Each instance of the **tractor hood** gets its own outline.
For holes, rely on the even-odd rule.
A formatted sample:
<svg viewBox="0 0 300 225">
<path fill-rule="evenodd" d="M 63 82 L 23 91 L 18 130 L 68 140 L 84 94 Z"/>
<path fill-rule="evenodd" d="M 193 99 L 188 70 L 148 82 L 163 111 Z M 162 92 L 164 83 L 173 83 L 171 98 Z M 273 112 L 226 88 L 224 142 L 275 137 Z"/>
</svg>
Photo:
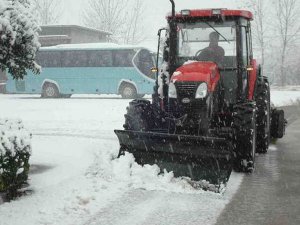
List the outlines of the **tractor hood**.
<svg viewBox="0 0 300 225">
<path fill-rule="evenodd" d="M 207 62 L 191 61 L 193 62 L 188 62 L 183 65 L 176 70 L 171 78 L 171 82 L 175 83 L 178 82 L 206 82 L 208 86 L 208 90 L 213 92 L 220 78 L 220 75 L 217 64 L 213 62 Z"/>
</svg>

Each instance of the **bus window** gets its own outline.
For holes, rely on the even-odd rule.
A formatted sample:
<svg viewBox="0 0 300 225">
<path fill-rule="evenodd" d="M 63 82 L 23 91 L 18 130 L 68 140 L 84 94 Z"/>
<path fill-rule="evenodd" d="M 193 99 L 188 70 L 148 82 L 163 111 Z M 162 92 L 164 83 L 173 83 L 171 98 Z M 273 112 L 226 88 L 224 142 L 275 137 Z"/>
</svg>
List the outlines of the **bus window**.
<svg viewBox="0 0 300 225">
<path fill-rule="evenodd" d="M 112 67 L 113 64 L 112 53 L 111 51 L 103 50 L 99 51 L 90 51 L 88 52 L 89 56 L 88 66 L 91 67 Z"/>
<path fill-rule="evenodd" d="M 82 51 L 76 50 L 78 51 L 66 51 L 62 53 L 62 67 L 86 67 L 88 62 L 88 58 L 87 53 L 86 51 Z"/>
<path fill-rule="evenodd" d="M 58 51 L 41 51 L 37 53 L 37 55 L 36 60 L 39 65 L 43 67 L 61 67 L 61 53 Z"/>
<path fill-rule="evenodd" d="M 141 72 L 145 75 L 152 79 L 155 79 L 155 72 L 154 74 L 151 70 L 152 67 L 153 69 L 154 65 L 153 57 L 149 51 L 145 49 L 141 49 L 143 50 L 140 50 L 137 56 L 135 57 L 134 62 L 137 67 L 140 71 Z"/>
<path fill-rule="evenodd" d="M 132 61 L 132 59 L 135 53 L 134 51 L 126 50 L 121 50 L 119 51 L 114 51 L 114 66 L 117 67 L 131 67 L 133 66 Z"/>
<path fill-rule="evenodd" d="M 74 67 L 86 67 L 88 63 L 88 56 L 86 51 L 77 51 L 75 52 L 74 53 Z"/>
</svg>

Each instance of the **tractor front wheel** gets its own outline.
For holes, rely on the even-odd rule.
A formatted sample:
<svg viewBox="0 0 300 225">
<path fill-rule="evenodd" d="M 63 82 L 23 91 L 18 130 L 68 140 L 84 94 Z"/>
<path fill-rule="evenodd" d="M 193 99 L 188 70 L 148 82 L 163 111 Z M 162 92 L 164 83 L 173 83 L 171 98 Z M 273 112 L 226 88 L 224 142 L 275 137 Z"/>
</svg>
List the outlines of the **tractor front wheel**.
<svg viewBox="0 0 300 225">
<path fill-rule="evenodd" d="M 150 101 L 142 99 L 135 99 L 129 103 L 129 105 L 127 108 L 127 113 L 123 116 L 125 116 L 125 123 L 123 126 L 125 130 L 142 131 L 147 131 L 151 128 L 152 114 L 151 105 Z"/>
</svg>

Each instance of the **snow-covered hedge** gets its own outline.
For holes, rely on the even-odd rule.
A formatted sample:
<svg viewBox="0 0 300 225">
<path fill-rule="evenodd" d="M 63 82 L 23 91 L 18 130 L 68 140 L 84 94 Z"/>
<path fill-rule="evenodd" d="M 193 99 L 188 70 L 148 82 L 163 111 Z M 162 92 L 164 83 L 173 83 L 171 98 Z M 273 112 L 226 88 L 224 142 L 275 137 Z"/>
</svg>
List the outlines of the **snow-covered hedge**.
<svg viewBox="0 0 300 225">
<path fill-rule="evenodd" d="M 16 120 L 0 119 L 0 192 L 6 192 L 9 198 L 13 198 L 16 197 L 17 191 L 19 189 L 27 182 L 29 169 L 29 158 L 31 154 L 31 134 L 25 130 L 23 124 L 21 120 Z"/>
<path fill-rule="evenodd" d="M 26 69 L 32 70 L 35 74 L 40 71 L 40 67 L 36 64 L 35 60 L 36 52 L 40 46 L 38 39 L 38 32 L 40 28 L 37 24 L 36 16 L 29 0 L 1 0 L 0 3 L 0 70 L 4 70 L 8 69 L 9 72 L 14 78 L 21 79 L 26 75 Z"/>
</svg>

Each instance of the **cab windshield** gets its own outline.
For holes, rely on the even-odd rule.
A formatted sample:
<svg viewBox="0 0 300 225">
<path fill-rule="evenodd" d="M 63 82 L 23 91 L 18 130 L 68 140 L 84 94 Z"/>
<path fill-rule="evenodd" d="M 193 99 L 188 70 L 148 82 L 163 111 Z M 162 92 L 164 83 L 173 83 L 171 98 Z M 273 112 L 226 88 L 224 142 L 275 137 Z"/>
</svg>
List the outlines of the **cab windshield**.
<svg viewBox="0 0 300 225">
<path fill-rule="evenodd" d="M 203 22 L 189 23 L 178 23 L 178 60 L 183 63 L 189 60 L 208 61 L 212 61 L 216 63 L 219 67 L 232 68 L 236 68 L 236 26 L 235 22 L 209 22 L 201 21 Z"/>
</svg>

